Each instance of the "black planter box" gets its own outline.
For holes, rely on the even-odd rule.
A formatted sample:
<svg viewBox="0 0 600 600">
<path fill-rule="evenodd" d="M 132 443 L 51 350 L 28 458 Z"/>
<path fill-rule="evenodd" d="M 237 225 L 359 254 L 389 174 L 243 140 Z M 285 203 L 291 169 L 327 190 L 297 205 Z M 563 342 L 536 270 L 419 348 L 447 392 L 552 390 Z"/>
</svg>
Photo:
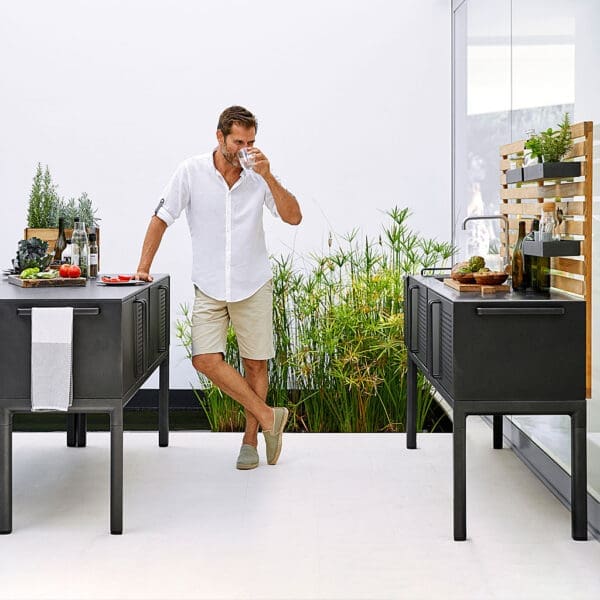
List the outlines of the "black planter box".
<svg viewBox="0 0 600 600">
<path fill-rule="evenodd" d="M 523 254 L 541 257 L 576 256 L 580 256 L 580 240 L 535 241 L 523 240 Z"/>
<path fill-rule="evenodd" d="M 530 165 L 523 168 L 523 181 L 529 181 L 543 179 L 560 179 L 573 177 L 577 177 L 581 175 L 581 162 L 547 162 Z"/>
<path fill-rule="evenodd" d="M 518 183 L 523 181 L 523 168 L 517 168 L 511 169 L 506 171 L 506 180 L 507 184 L 514 183 Z"/>
</svg>

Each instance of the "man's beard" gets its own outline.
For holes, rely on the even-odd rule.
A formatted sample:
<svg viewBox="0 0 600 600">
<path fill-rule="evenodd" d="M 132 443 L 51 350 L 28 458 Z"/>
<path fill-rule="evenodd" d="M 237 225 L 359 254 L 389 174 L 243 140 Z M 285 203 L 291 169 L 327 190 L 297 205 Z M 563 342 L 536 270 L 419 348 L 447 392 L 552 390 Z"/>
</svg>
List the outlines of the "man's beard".
<svg viewBox="0 0 600 600">
<path fill-rule="evenodd" d="M 227 151 L 225 145 L 220 145 L 220 149 L 221 153 L 225 159 L 230 164 L 235 167 L 241 167 L 239 160 L 236 153 L 231 153 Z"/>
</svg>

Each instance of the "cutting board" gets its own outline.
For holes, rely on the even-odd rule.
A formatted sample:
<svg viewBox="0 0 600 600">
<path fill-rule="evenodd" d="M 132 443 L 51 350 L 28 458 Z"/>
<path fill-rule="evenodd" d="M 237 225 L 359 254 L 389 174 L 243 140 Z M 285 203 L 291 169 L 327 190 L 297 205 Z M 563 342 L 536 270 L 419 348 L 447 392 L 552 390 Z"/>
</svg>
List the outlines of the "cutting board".
<svg viewBox="0 0 600 600">
<path fill-rule="evenodd" d="M 444 284 L 454 289 L 460 293 L 466 292 L 486 294 L 505 293 L 510 291 L 510 287 L 508 284 L 496 285 L 492 285 L 468 284 L 460 282 L 450 278 L 443 279 Z"/>
<path fill-rule="evenodd" d="M 17 275 L 8 275 L 8 282 L 19 287 L 30 288 L 42 288 L 47 287 L 52 288 L 56 287 L 79 286 L 85 286 L 87 279 L 82 277 L 76 278 L 65 278 L 59 277 L 52 279 L 22 279 Z"/>
</svg>

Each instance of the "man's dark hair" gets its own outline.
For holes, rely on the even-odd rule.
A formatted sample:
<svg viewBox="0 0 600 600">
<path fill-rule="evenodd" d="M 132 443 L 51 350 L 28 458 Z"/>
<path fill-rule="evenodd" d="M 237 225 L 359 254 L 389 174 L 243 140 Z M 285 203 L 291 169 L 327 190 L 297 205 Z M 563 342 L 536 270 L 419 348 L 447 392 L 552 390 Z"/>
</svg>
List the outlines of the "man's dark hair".
<svg viewBox="0 0 600 600">
<path fill-rule="evenodd" d="M 245 128 L 249 128 L 254 127 L 257 131 L 258 122 L 255 116 L 249 111 L 243 107 L 239 106 L 231 106 L 222 112 L 219 118 L 218 125 L 218 129 L 222 132 L 224 137 L 230 134 L 231 130 L 233 124 L 237 124 Z"/>
</svg>

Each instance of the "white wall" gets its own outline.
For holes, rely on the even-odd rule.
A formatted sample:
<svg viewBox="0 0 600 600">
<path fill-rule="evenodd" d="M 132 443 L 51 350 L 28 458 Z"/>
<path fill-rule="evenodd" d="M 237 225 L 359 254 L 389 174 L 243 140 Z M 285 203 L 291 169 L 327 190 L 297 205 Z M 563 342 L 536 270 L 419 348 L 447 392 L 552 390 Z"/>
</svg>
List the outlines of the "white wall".
<svg viewBox="0 0 600 600">
<path fill-rule="evenodd" d="M 295 229 L 266 217 L 269 248 L 277 254 L 293 247 L 301 253 L 324 248 L 329 230 L 342 234 L 360 225 L 367 234 L 377 233 L 385 211 L 395 205 L 411 207 L 413 227 L 428 235 L 450 240 L 450 0 L 372 0 L 365 2 L 306 0 L 294 4 L 272 0 L 222 0 L 213 3 L 190 0 L 32 0 L 0 2 L 0 168 L 1 218 L 0 255 L 7 267 L 25 225 L 27 200 L 36 162 L 48 164 L 63 196 L 70 197 L 86 190 L 100 209 L 103 271 L 134 271 L 148 219 L 169 176 L 183 158 L 213 149 L 218 113 L 229 104 L 243 104 L 255 112 L 260 120 L 257 144 L 271 159 L 272 168 L 299 198 L 305 215 L 302 225 Z M 168 230 L 153 270 L 172 273 L 172 319 L 176 320 L 178 303 L 191 301 L 189 235 L 183 218 Z M 195 375 L 172 339 L 171 387 L 186 388 Z"/>
</svg>

